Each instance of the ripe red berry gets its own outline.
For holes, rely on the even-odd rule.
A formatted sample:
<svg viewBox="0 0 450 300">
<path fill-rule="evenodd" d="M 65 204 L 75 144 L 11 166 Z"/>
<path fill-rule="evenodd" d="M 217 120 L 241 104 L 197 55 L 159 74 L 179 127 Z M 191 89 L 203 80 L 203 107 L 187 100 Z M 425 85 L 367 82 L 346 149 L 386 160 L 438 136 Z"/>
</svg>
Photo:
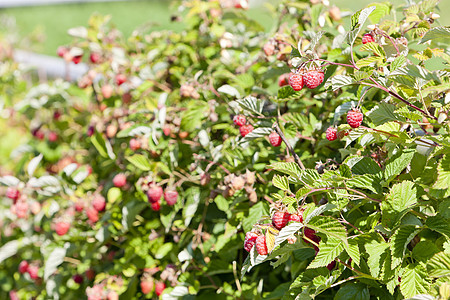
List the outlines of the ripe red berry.
<svg viewBox="0 0 450 300">
<path fill-rule="evenodd" d="M 119 86 L 126 82 L 127 78 L 125 75 L 121 74 L 117 74 L 115 78 L 115 81 L 118 86 Z"/>
<path fill-rule="evenodd" d="M 151 208 L 155 211 L 159 211 L 161 209 L 161 205 L 160 201 L 156 201 L 158 202 L 151 202 L 150 205 L 151 203 Z"/>
<path fill-rule="evenodd" d="M 330 141 L 336 140 L 337 138 L 337 130 L 336 128 L 331 126 L 332 127 L 327 128 L 326 133 L 326 138 Z"/>
<path fill-rule="evenodd" d="M 80 274 L 76 274 L 71 278 L 73 279 L 75 283 L 80 284 L 83 282 L 83 278 Z"/>
<path fill-rule="evenodd" d="M 106 205 L 106 201 L 104 197 L 100 195 L 96 195 L 93 199 L 92 201 L 92 205 L 96 211 L 100 212 L 104 210 Z"/>
<path fill-rule="evenodd" d="M 113 179 L 113 183 L 115 187 L 120 187 L 118 188 L 125 186 L 126 182 L 126 176 L 122 173 L 120 173 L 116 175 L 115 176 Z"/>
<path fill-rule="evenodd" d="M 244 137 L 248 134 L 253 131 L 254 127 L 250 124 L 246 125 L 244 125 L 240 127 L 240 133 L 242 137 Z"/>
<path fill-rule="evenodd" d="M 68 51 L 68 49 L 64 46 L 59 46 L 57 49 L 57 55 L 60 57 L 64 57 L 64 56 Z"/>
<path fill-rule="evenodd" d="M 129 145 L 131 150 L 135 151 L 140 149 L 141 148 L 141 144 L 139 140 L 134 138 L 130 140 Z"/>
<path fill-rule="evenodd" d="M 93 52 L 90 55 L 90 61 L 95 64 L 96 63 L 98 63 L 99 62 L 101 57 L 99 53 Z"/>
<path fill-rule="evenodd" d="M 303 222 L 303 218 L 301 214 L 291 214 L 289 218 L 289 222 L 301 222 L 299 223 Z"/>
<path fill-rule="evenodd" d="M 21 274 L 23 274 L 27 272 L 28 270 L 29 265 L 27 261 L 24 260 L 20 262 L 18 269 Z"/>
<path fill-rule="evenodd" d="M 257 251 L 259 255 L 267 255 L 268 253 L 268 249 L 266 244 L 266 240 L 264 235 L 261 235 L 256 238 L 255 246 Z"/>
<path fill-rule="evenodd" d="M 178 196 L 178 192 L 176 191 L 166 191 L 164 194 L 164 198 L 169 206 L 173 206 L 177 202 Z"/>
<path fill-rule="evenodd" d="M 162 187 L 154 185 L 155 186 L 150 187 L 148 191 L 147 190 L 147 195 L 148 201 L 152 203 L 154 202 L 158 202 L 163 194 L 163 190 Z"/>
<path fill-rule="evenodd" d="M 278 79 L 278 83 L 279 87 L 281 87 L 285 86 L 289 84 L 289 73 L 284 74 L 280 75 Z"/>
<path fill-rule="evenodd" d="M 327 265 L 327 269 L 330 271 L 335 268 L 336 264 L 336 261 L 332 261 L 331 263 Z"/>
<path fill-rule="evenodd" d="M 19 199 L 20 195 L 20 191 L 17 189 L 12 187 L 8 187 L 6 193 L 6 197 L 7 197 L 15 201 L 17 201 Z"/>
<path fill-rule="evenodd" d="M 155 292 L 157 296 L 160 296 L 163 292 L 165 290 L 166 286 L 164 282 L 158 282 L 160 281 L 156 282 L 155 287 Z"/>
<path fill-rule="evenodd" d="M 272 224 L 279 230 L 286 226 L 290 219 L 290 215 L 288 212 L 284 212 L 278 211 L 277 213 L 276 211 L 272 217 Z"/>
<path fill-rule="evenodd" d="M 53 142 L 57 141 L 58 137 L 57 133 L 52 131 L 53 132 L 50 132 L 48 136 L 48 140 L 51 142 Z"/>
<path fill-rule="evenodd" d="M 299 91 L 303 88 L 304 82 L 303 77 L 301 74 L 295 73 L 290 73 L 289 78 L 289 84 L 295 91 Z"/>
<path fill-rule="evenodd" d="M 269 136 L 269 141 L 271 145 L 275 147 L 279 147 L 281 145 L 282 141 L 281 137 L 275 132 L 271 132 Z"/>
<path fill-rule="evenodd" d="M 242 126 L 245 125 L 246 121 L 246 117 L 243 115 L 235 115 L 233 119 L 234 124 L 238 126 Z"/>
<path fill-rule="evenodd" d="M 244 248 L 248 253 L 252 249 L 255 243 L 258 236 L 255 232 L 247 232 L 245 238 L 244 244 Z"/>
<path fill-rule="evenodd" d="M 80 63 L 82 59 L 82 55 L 78 55 L 80 56 L 75 56 L 72 58 L 72 62 L 75 64 L 79 64 Z"/>
<path fill-rule="evenodd" d="M 69 230 L 70 228 L 70 223 L 61 221 L 63 222 L 59 222 L 55 223 L 54 228 L 56 233 L 61 236 L 65 235 Z"/>
<path fill-rule="evenodd" d="M 38 273 L 39 269 L 38 266 L 34 265 L 29 265 L 27 271 L 30 276 L 31 279 L 37 279 L 38 277 Z"/>
<path fill-rule="evenodd" d="M 361 125 L 363 118 L 363 113 L 358 109 L 354 108 L 347 112 L 347 123 L 353 128 L 357 128 Z"/>
<path fill-rule="evenodd" d="M 89 207 L 86 209 L 86 213 L 87 215 L 89 220 L 94 223 L 98 221 L 99 219 L 98 212 L 95 208 L 91 207 Z"/>
<path fill-rule="evenodd" d="M 313 89 L 317 87 L 323 82 L 324 78 L 324 72 L 320 70 L 310 70 L 304 74 L 303 77 L 304 84 L 310 89 Z"/>
<path fill-rule="evenodd" d="M 153 281 L 151 279 L 147 279 L 140 282 L 140 286 L 143 294 L 149 294 L 153 289 L 153 285 L 154 287 Z"/>
<path fill-rule="evenodd" d="M 366 34 L 364 34 L 362 38 L 362 43 L 365 44 L 370 42 L 374 42 L 374 39 L 372 35 L 368 33 Z"/>
</svg>

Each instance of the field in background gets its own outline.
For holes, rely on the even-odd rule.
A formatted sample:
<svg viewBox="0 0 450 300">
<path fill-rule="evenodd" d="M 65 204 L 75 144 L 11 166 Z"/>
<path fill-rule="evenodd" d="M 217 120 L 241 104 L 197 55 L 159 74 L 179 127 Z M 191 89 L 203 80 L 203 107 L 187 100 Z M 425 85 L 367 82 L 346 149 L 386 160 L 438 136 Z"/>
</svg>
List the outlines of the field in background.
<svg viewBox="0 0 450 300">
<path fill-rule="evenodd" d="M 171 1 L 167 0 L 150 0 L 146 1 L 131 1 L 104 3 L 89 3 L 10 8 L 0 10 L 0 13 L 10 15 L 16 18 L 17 23 L 21 35 L 27 35 L 38 27 L 46 38 L 43 44 L 39 45 L 37 51 L 46 54 L 55 55 L 56 49 L 59 45 L 69 43 L 71 39 L 67 34 L 67 30 L 72 27 L 86 25 L 90 15 L 95 12 L 106 15 L 109 14 L 113 17 L 112 21 L 127 37 L 137 27 L 146 23 L 154 24 L 153 29 L 158 30 L 166 29 L 177 30 L 182 29 L 180 23 L 175 23 L 170 21 L 169 5 Z M 271 28 L 274 21 L 273 19 L 261 0 L 250 0 L 252 6 L 260 5 L 249 10 L 250 15 L 257 20 L 267 29 Z M 369 0 L 362 0 L 358 1 L 348 0 L 340 0 L 338 1 L 329 1 L 333 4 L 353 12 L 364 7 L 368 4 L 375 1 Z M 450 10 L 450 1 L 441 1 L 440 7 L 442 12 Z M 441 13 L 442 17 L 441 21 L 441 25 L 449 25 L 450 16 Z M 397 0 L 391 2 L 395 5 L 403 3 L 403 1 Z M 277 1 L 265 1 L 273 4 Z"/>
</svg>

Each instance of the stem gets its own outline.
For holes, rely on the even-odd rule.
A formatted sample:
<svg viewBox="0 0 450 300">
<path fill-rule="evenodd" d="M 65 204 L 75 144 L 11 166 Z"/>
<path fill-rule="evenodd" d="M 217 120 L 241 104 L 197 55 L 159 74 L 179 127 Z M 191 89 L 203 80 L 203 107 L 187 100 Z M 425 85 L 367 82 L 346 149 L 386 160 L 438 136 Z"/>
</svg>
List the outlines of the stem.
<svg viewBox="0 0 450 300">
<path fill-rule="evenodd" d="M 319 188 L 313 189 L 307 193 L 303 196 L 304 198 L 301 205 L 303 205 L 308 195 L 314 192 L 328 190 L 343 189 L 354 192 L 354 193 L 358 194 L 367 199 L 371 200 L 375 202 L 381 203 L 381 200 L 376 199 L 368 196 L 363 193 L 353 189 L 345 187 L 322 187 L 324 188 Z"/>
<path fill-rule="evenodd" d="M 352 277 L 348 277 L 348 278 L 335 283 L 330 286 L 330 288 L 332 288 L 348 281 L 353 280 L 359 278 L 359 276 L 350 276 Z"/>
<path fill-rule="evenodd" d="M 338 262 L 342 264 L 356 273 L 357 273 L 363 277 L 375 280 L 379 280 L 378 279 L 371 276 L 360 271 L 355 269 L 346 263 L 345 263 L 338 258 L 334 259 Z"/>
<path fill-rule="evenodd" d="M 368 130 L 372 130 L 373 131 L 382 133 L 388 135 L 392 137 L 397 137 L 398 139 L 398 136 L 385 131 L 376 129 L 363 126 L 360 126 L 360 128 Z"/>
<path fill-rule="evenodd" d="M 295 152 L 292 147 L 287 140 L 283 133 L 279 127 L 278 123 L 274 122 L 273 127 L 275 130 L 280 136 L 288 149 L 291 153 L 294 158 L 295 161 L 299 167 L 303 170 L 305 170 L 306 169 L 299 157 Z"/>
<path fill-rule="evenodd" d="M 241 287 L 237 274 L 237 269 L 236 267 L 237 265 L 236 261 L 233 261 L 233 273 L 235 278 L 235 282 L 238 290 L 242 295 L 242 291 Z"/>
</svg>

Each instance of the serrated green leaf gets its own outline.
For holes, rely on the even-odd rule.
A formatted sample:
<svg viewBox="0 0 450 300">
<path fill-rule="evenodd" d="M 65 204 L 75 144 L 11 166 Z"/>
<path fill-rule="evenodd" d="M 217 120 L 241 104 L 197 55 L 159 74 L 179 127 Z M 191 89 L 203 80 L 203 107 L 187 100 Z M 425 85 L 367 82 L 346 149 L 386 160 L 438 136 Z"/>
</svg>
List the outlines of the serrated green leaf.
<svg viewBox="0 0 450 300">
<path fill-rule="evenodd" d="M 402 67 L 406 64 L 406 60 L 405 56 L 398 56 L 398 57 L 393 60 L 395 61 L 392 61 L 390 69 L 391 72 L 397 69 Z"/>
<path fill-rule="evenodd" d="M 361 48 L 359 49 L 362 51 L 370 51 L 374 53 L 376 55 L 380 57 L 384 57 L 386 56 L 384 51 L 383 48 L 376 43 L 374 42 L 368 42 L 370 43 L 363 44 Z"/>
<path fill-rule="evenodd" d="M 348 244 L 347 239 L 347 233 L 345 227 L 337 220 L 330 217 L 324 216 L 317 216 L 312 218 L 308 224 L 307 223 L 308 227 L 316 231 L 324 234 L 331 238 L 338 239 L 342 241 L 346 244 Z"/>
<path fill-rule="evenodd" d="M 382 57 L 374 56 L 369 56 L 356 61 L 356 65 L 359 69 L 360 68 L 367 66 L 374 67 L 384 61 Z"/>
<path fill-rule="evenodd" d="M 406 149 L 402 151 L 400 151 L 390 158 L 386 163 L 385 169 L 384 172 L 384 177 L 386 181 L 386 182 L 390 182 L 393 178 L 399 175 L 410 163 L 414 155 L 415 151 L 414 149 Z"/>
<path fill-rule="evenodd" d="M 329 78 L 325 84 L 325 88 L 327 88 L 330 86 L 331 86 L 333 91 L 335 91 L 345 86 L 351 85 L 355 83 L 356 83 L 352 77 L 345 75 L 336 75 L 334 76 Z"/>
<path fill-rule="evenodd" d="M 373 6 L 377 7 L 375 9 L 369 16 L 370 21 L 374 24 L 376 24 L 384 17 L 389 15 L 392 5 L 392 4 L 388 2 L 384 2 L 382 3 L 371 3 L 367 6 Z"/>
<path fill-rule="evenodd" d="M 249 112 L 254 114 L 261 115 L 262 113 L 263 108 L 264 104 L 263 101 L 260 100 L 252 96 L 250 96 L 243 99 L 237 101 L 238 104 L 245 110 Z"/>
<path fill-rule="evenodd" d="M 380 178 L 376 175 L 370 174 L 366 174 L 364 175 L 355 175 L 350 179 L 346 181 L 346 185 L 349 187 L 353 188 L 355 187 L 372 191 L 375 194 L 379 193 L 383 190 L 380 184 Z"/>
<path fill-rule="evenodd" d="M 424 43 L 429 40 L 436 39 L 450 39 L 450 27 L 436 27 L 426 32 L 419 42 L 419 44 Z"/>
<path fill-rule="evenodd" d="M 356 239 L 348 239 L 348 246 L 347 246 L 344 244 L 345 249 L 347 253 L 352 259 L 355 264 L 359 266 L 360 264 L 360 253 L 359 246 Z"/>
<path fill-rule="evenodd" d="M 408 244 L 417 234 L 420 230 L 413 226 L 405 226 L 399 228 L 390 239 L 390 247 L 392 254 L 392 258 L 391 267 L 394 268 L 401 264 L 404 258 L 406 248 Z"/>
<path fill-rule="evenodd" d="M 144 171 L 149 171 L 151 168 L 151 166 L 147 158 L 143 155 L 139 154 L 135 154 L 135 155 L 127 157 L 126 158 L 128 161 L 136 167 Z"/>
<path fill-rule="evenodd" d="M 395 226 L 408 211 L 417 203 L 418 195 L 418 189 L 413 182 L 407 181 L 403 181 L 403 182 L 395 185 L 391 188 L 390 192 L 386 198 L 386 201 L 382 202 L 381 206 L 382 212 L 382 221 L 383 225 L 387 227 L 391 227 Z"/>
<path fill-rule="evenodd" d="M 372 121 L 376 126 L 381 125 L 387 122 L 393 121 L 397 121 L 399 120 L 398 116 L 394 113 L 396 107 L 394 105 L 383 102 L 382 102 L 380 103 L 379 103 L 372 109 L 367 113 L 367 115 Z"/>
<path fill-rule="evenodd" d="M 429 284 L 426 279 L 427 277 L 427 273 L 424 267 L 418 264 L 409 264 L 406 268 L 402 276 L 400 284 L 400 290 L 405 299 L 413 297 L 420 294 L 427 294 L 429 290 Z"/>
<path fill-rule="evenodd" d="M 387 243 L 381 238 L 377 235 L 378 239 L 372 239 L 365 243 L 364 246 L 369 256 L 367 262 L 372 276 L 376 278 L 379 276 L 380 271 L 383 264 L 382 255 L 385 254 L 385 250 L 389 247 L 389 244 Z"/>
<path fill-rule="evenodd" d="M 369 290 L 367 285 L 360 283 L 348 283 L 340 288 L 336 294 L 334 298 L 334 300 L 350 300 L 348 299 L 357 300 L 368 300 L 370 299 L 370 295 Z"/>
<path fill-rule="evenodd" d="M 432 230 L 436 231 L 444 235 L 449 239 L 450 239 L 450 219 L 447 219 L 443 217 L 438 214 L 438 215 L 430 217 L 426 220 L 425 226 Z"/>
<path fill-rule="evenodd" d="M 286 176 L 274 175 L 272 182 L 274 186 L 282 190 L 290 192 L 289 186 L 289 182 L 287 177 Z"/>
<path fill-rule="evenodd" d="M 442 252 L 438 252 L 440 253 L 435 254 L 432 258 L 427 261 L 427 270 L 430 277 L 440 277 L 444 276 L 448 278 L 449 276 L 450 278 L 450 256 L 448 253 Z"/>
<path fill-rule="evenodd" d="M 450 187 L 450 155 L 448 154 L 446 155 L 444 155 L 444 156 L 440 162 L 439 162 L 437 171 L 438 175 L 438 177 L 433 187 L 433 188 L 438 189 L 449 189 Z"/>
<path fill-rule="evenodd" d="M 271 168 L 277 171 L 281 172 L 285 174 L 290 175 L 297 178 L 300 178 L 302 171 L 298 165 L 296 163 L 292 162 L 278 162 L 268 166 Z"/>
<path fill-rule="evenodd" d="M 325 240 L 327 241 L 321 240 L 319 244 L 319 251 L 311 263 L 307 268 L 316 268 L 326 266 L 332 262 L 344 249 L 344 244 L 342 240 L 334 238 L 329 238 Z"/>
<path fill-rule="evenodd" d="M 249 210 L 248 216 L 244 217 L 243 222 L 243 227 L 246 232 L 251 230 L 253 225 L 264 215 L 267 214 L 266 206 L 265 206 L 264 202 L 257 202 L 256 204 L 252 206 Z"/>
<path fill-rule="evenodd" d="M 421 241 L 414 247 L 412 252 L 412 256 L 415 260 L 420 261 L 425 263 L 434 255 L 439 252 L 439 250 L 437 246 L 433 242 L 429 241 Z"/>
</svg>

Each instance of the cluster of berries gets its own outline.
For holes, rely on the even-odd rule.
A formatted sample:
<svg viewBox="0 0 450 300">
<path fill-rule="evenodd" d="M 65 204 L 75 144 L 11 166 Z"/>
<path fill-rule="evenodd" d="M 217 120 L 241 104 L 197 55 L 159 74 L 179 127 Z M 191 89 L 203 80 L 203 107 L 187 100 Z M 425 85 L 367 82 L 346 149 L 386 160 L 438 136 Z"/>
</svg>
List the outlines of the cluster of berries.
<svg viewBox="0 0 450 300">
<path fill-rule="evenodd" d="M 171 274 L 176 271 L 173 265 L 168 265 L 165 270 L 161 273 L 160 277 L 162 281 L 158 281 L 154 282 L 154 278 L 153 277 L 156 273 L 160 271 L 160 267 L 148 268 L 144 269 L 144 273 L 141 277 L 140 284 L 141 290 L 144 295 L 151 293 L 154 289 L 156 295 L 159 297 L 164 291 L 166 289 L 166 285 L 163 281 L 170 277 L 171 277 L 172 281 L 171 283 L 173 286 L 177 284 L 177 276 Z"/>
<path fill-rule="evenodd" d="M 104 211 L 106 207 L 106 200 L 102 195 L 98 194 L 94 196 L 89 204 L 84 201 L 85 200 L 80 199 L 76 202 L 75 203 L 75 210 L 78 212 L 82 212 L 85 208 L 86 210 L 86 214 L 89 220 L 92 224 L 96 223 L 99 219 L 99 213 Z M 57 228 L 60 226 L 55 226 L 55 230 L 59 235 Z M 60 232 L 64 232 L 62 235 L 66 233 L 67 232 L 62 231 Z"/>
<path fill-rule="evenodd" d="M 39 270 L 39 267 L 35 264 L 30 264 L 25 260 L 23 260 L 19 265 L 18 269 L 21 274 L 23 274 L 28 273 L 31 279 L 35 280 L 39 278 L 38 274 Z"/>
<path fill-rule="evenodd" d="M 268 255 L 269 251 L 266 240 L 266 236 L 259 232 L 255 231 L 251 231 L 246 233 L 244 244 L 244 249 L 248 252 L 250 252 L 254 245 L 259 255 Z M 303 222 L 303 213 L 301 212 L 297 214 L 291 214 L 285 211 L 281 210 L 275 212 L 272 217 L 272 225 L 274 229 L 280 230 L 286 226 L 290 222 Z"/>
<path fill-rule="evenodd" d="M 241 136 L 244 137 L 255 129 L 254 128 L 251 124 L 246 124 L 247 122 L 246 117 L 243 115 L 235 115 L 233 119 L 234 124 L 240 127 L 239 129 L 240 131 Z"/>
<path fill-rule="evenodd" d="M 226 198 L 233 196 L 237 191 L 244 189 L 251 203 L 256 203 L 257 199 L 257 195 L 255 190 L 253 186 L 256 180 L 255 173 L 248 170 L 247 169 L 245 174 L 238 175 L 234 174 L 230 174 L 224 177 L 223 184 L 219 186 L 222 190 L 222 195 Z"/>
<path fill-rule="evenodd" d="M 22 195 L 20 191 L 17 187 L 8 187 L 6 193 L 6 197 L 14 201 L 10 208 L 11 213 L 15 215 L 20 219 L 26 219 L 28 216 L 30 211 L 36 216 L 41 210 L 41 205 L 38 201 L 33 201 L 32 200 L 30 204 L 26 195 Z"/>
<path fill-rule="evenodd" d="M 151 184 L 148 189 L 147 192 L 147 197 L 152 209 L 155 211 L 159 211 L 161 207 L 161 203 L 160 200 L 164 193 L 164 198 L 168 205 L 171 206 L 175 205 L 178 199 L 178 192 L 174 190 L 170 189 L 166 189 L 166 191 L 163 191 L 162 187 L 154 184 Z"/>
<path fill-rule="evenodd" d="M 87 300 L 119 300 L 119 295 L 116 290 L 123 286 L 123 279 L 118 276 L 111 276 L 106 278 L 100 282 L 95 284 L 91 287 L 87 287 L 86 290 Z"/>
<path fill-rule="evenodd" d="M 363 114 L 358 108 L 352 108 L 347 114 L 347 122 L 350 126 L 352 128 L 358 128 L 362 123 L 364 115 Z M 348 135 L 348 132 L 338 132 L 337 128 L 330 126 L 326 131 L 326 138 L 330 141 L 336 140 L 338 137 L 342 139 L 343 135 Z"/>
<path fill-rule="evenodd" d="M 289 85 L 296 91 L 300 91 L 305 86 L 310 89 L 313 89 L 319 86 L 323 82 L 324 78 L 324 72 L 320 69 L 311 69 L 307 70 L 301 70 L 294 73 L 290 73 L 289 78 Z"/>
<path fill-rule="evenodd" d="M 46 133 L 40 128 L 36 128 L 31 131 L 31 132 L 34 137 L 39 140 L 44 140 Z M 47 140 L 50 142 L 56 142 L 58 138 L 58 134 L 57 133 L 53 131 L 49 131 L 48 133 L 47 131 Z"/>
</svg>

